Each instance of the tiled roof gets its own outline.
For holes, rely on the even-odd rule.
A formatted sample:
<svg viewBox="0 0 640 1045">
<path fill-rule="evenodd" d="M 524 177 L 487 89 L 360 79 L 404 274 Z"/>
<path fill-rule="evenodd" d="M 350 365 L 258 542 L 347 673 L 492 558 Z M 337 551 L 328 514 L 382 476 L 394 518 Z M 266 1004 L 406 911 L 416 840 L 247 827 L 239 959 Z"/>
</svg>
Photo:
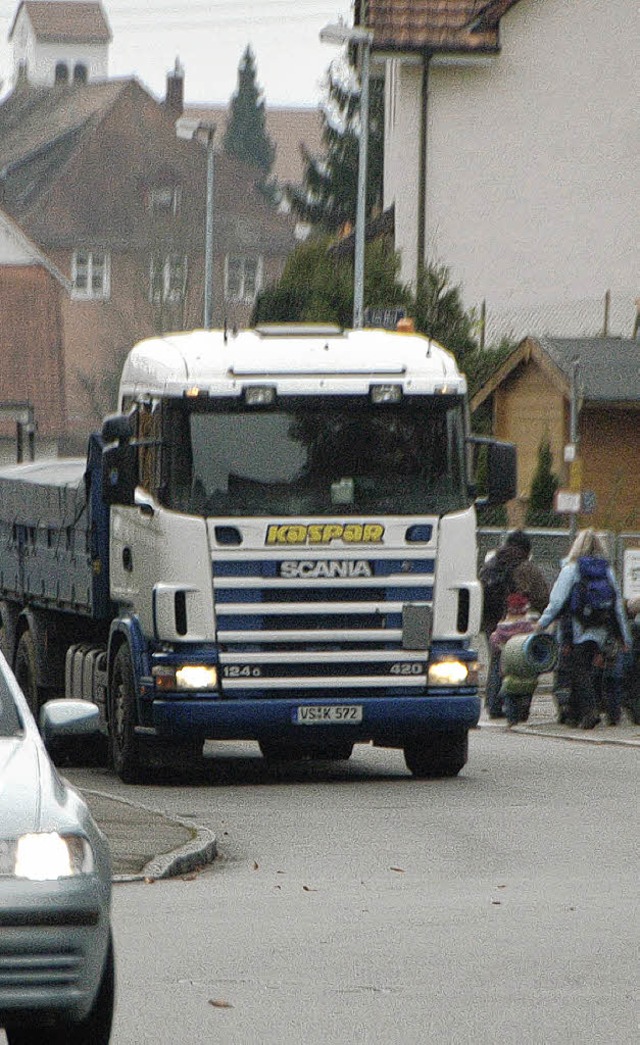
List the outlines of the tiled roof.
<svg viewBox="0 0 640 1045">
<path fill-rule="evenodd" d="M 0 176 L 4 207 L 34 241 L 47 249 L 66 249 L 84 241 L 111 250 L 145 249 L 161 235 L 179 237 L 185 248 L 195 247 L 202 241 L 204 226 L 205 149 L 176 137 L 174 125 L 165 107 L 154 100 L 134 78 L 52 88 L 20 86 L 0 105 Z M 269 255 L 289 254 L 295 244 L 293 221 L 275 211 L 255 187 L 255 172 L 232 157 L 221 155 L 215 161 L 215 239 L 220 248 L 249 249 Z M 160 229 L 160 219 L 140 203 L 146 184 L 167 178 L 180 184 L 184 202 L 169 231 Z"/>
<path fill-rule="evenodd" d="M 9 33 L 9 40 L 11 40 L 20 11 L 25 9 L 37 40 L 62 40 L 80 43 L 107 42 L 111 41 L 111 32 L 102 5 L 98 2 L 79 2 L 79 0 L 23 0 L 18 9 Z"/>
<path fill-rule="evenodd" d="M 54 89 L 27 85 L 20 86 L 0 104 L 0 176 L 43 150 L 50 150 L 54 143 L 69 140 L 74 133 L 78 133 L 89 121 L 97 119 L 110 109 L 118 95 L 129 81 L 95 82 L 79 87 L 71 85 Z"/>
<path fill-rule="evenodd" d="M 282 184 L 302 184 L 305 170 L 302 147 L 306 148 L 312 156 L 323 155 L 322 129 L 323 123 L 319 108 L 275 106 L 265 105 L 265 130 L 277 149 L 271 174 Z M 216 123 L 216 144 L 220 144 L 225 131 L 228 115 L 228 107 L 223 105 L 199 106 L 188 105 L 180 116 L 182 121 L 196 120 Z"/>
<path fill-rule="evenodd" d="M 356 24 L 365 25 L 374 32 L 373 48 L 377 50 L 477 52 L 494 51 L 499 47 L 499 19 L 519 0 L 356 0 Z"/>
</svg>

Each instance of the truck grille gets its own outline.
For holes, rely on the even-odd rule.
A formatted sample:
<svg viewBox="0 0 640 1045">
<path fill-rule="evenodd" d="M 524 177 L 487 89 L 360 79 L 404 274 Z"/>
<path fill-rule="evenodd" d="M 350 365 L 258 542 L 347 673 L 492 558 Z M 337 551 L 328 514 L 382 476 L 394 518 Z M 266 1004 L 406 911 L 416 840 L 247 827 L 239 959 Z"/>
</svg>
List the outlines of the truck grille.
<svg viewBox="0 0 640 1045">
<path fill-rule="evenodd" d="M 406 556 L 390 558 L 303 561 L 302 566 L 314 573 L 318 562 L 327 573 L 351 561 L 365 576 L 283 576 L 283 560 L 266 558 L 251 562 L 226 559 L 213 562 L 213 580 L 222 685 L 227 695 L 250 696 L 286 695 L 287 689 L 315 691 L 320 697 L 325 690 L 337 690 L 346 697 L 349 689 L 412 690 L 426 685 L 426 654 L 402 649 L 402 616 L 404 604 L 432 605 L 434 558 L 411 558 Z M 285 561 L 291 569 L 292 559 Z"/>
</svg>

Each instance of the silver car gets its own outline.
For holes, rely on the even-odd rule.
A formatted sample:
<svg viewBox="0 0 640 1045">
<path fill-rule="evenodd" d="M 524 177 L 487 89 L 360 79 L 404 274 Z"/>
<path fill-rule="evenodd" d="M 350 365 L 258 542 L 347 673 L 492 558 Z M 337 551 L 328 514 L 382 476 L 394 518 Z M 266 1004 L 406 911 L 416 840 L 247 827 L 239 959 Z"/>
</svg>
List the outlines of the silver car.
<svg viewBox="0 0 640 1045">
<path fill-rule="evenodd" d="M 10 1045 L 80 1045 L 106 1045 L 110 1038 L 114 1001 L 114 955 L 110 923 L 111 865 L 106 839 L 95 824 L 82 797 L 57 772 L 44 745 L 65 744 L 96 733 L 98 709 L 85 701 L 53 700 L 43 707 L 40 733 L 5 658 L 0 653 L 0 1027 L 4 1027 Z"/>
</svg>

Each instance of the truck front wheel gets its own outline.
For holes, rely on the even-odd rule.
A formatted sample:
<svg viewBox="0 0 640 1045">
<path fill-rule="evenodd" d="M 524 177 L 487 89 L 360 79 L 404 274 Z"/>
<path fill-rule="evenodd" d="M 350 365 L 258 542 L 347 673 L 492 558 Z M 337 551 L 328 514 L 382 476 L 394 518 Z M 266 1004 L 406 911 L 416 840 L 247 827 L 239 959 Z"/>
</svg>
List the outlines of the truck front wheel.
<svg viewBox="0 0 640 1045">
<path fill-rule="evenodd" d="M 37 661 L 35 645 L 31 632 L 26 629 L 20 637 L 16 653 L 15 666 L 15 673 L 17 681 L 25 696 L 31 711 L 37 722 L 38 719 L 41 701 L 37 681 Z"/>
<path fill-rule="evenodd" d="M 138 783 L 141 778 L 141 768 L 138 738 L 135 733 L 136 717 L 135 683 L 130 654 L 127 646 L 123 645 L 117 652 L 114 662 L 110 693 L 109 728 L 111 758 L 114 770 L 124 783 Z"/>
<path fill-rule="evenodd" d="M 404 756 L 407 767 L 414 776 L 421 778 L 448 777 L 456 776 L 468 761 L 468 730 L 447 733 L 426 733 L 411 739 L 404 747 Z"/>
</svg>

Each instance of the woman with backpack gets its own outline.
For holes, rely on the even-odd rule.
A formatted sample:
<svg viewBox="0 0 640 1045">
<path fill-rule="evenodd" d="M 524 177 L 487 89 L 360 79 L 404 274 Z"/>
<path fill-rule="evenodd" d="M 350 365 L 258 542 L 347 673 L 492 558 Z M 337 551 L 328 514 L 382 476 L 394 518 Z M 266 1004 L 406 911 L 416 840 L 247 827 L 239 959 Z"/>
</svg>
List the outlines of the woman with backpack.
<svg viewBox="0 0 640 1045">
<path fill-rule="evenodd" d="M 631 637 L 621 594 L 602 539 L 593 529 L 589 528 L 578 533 L 552 589 L 548 604 L 537 623 L 537 630 L 544 630 L 566 614 L 569 622 L 571 695 L 564 721 L 570 725 L 576 725 L 583 729 L 593 729 L 600 721 L 595 672 L 609 639 L 618 639 L 625 651 L 631 647 Z"/>
</svg>

